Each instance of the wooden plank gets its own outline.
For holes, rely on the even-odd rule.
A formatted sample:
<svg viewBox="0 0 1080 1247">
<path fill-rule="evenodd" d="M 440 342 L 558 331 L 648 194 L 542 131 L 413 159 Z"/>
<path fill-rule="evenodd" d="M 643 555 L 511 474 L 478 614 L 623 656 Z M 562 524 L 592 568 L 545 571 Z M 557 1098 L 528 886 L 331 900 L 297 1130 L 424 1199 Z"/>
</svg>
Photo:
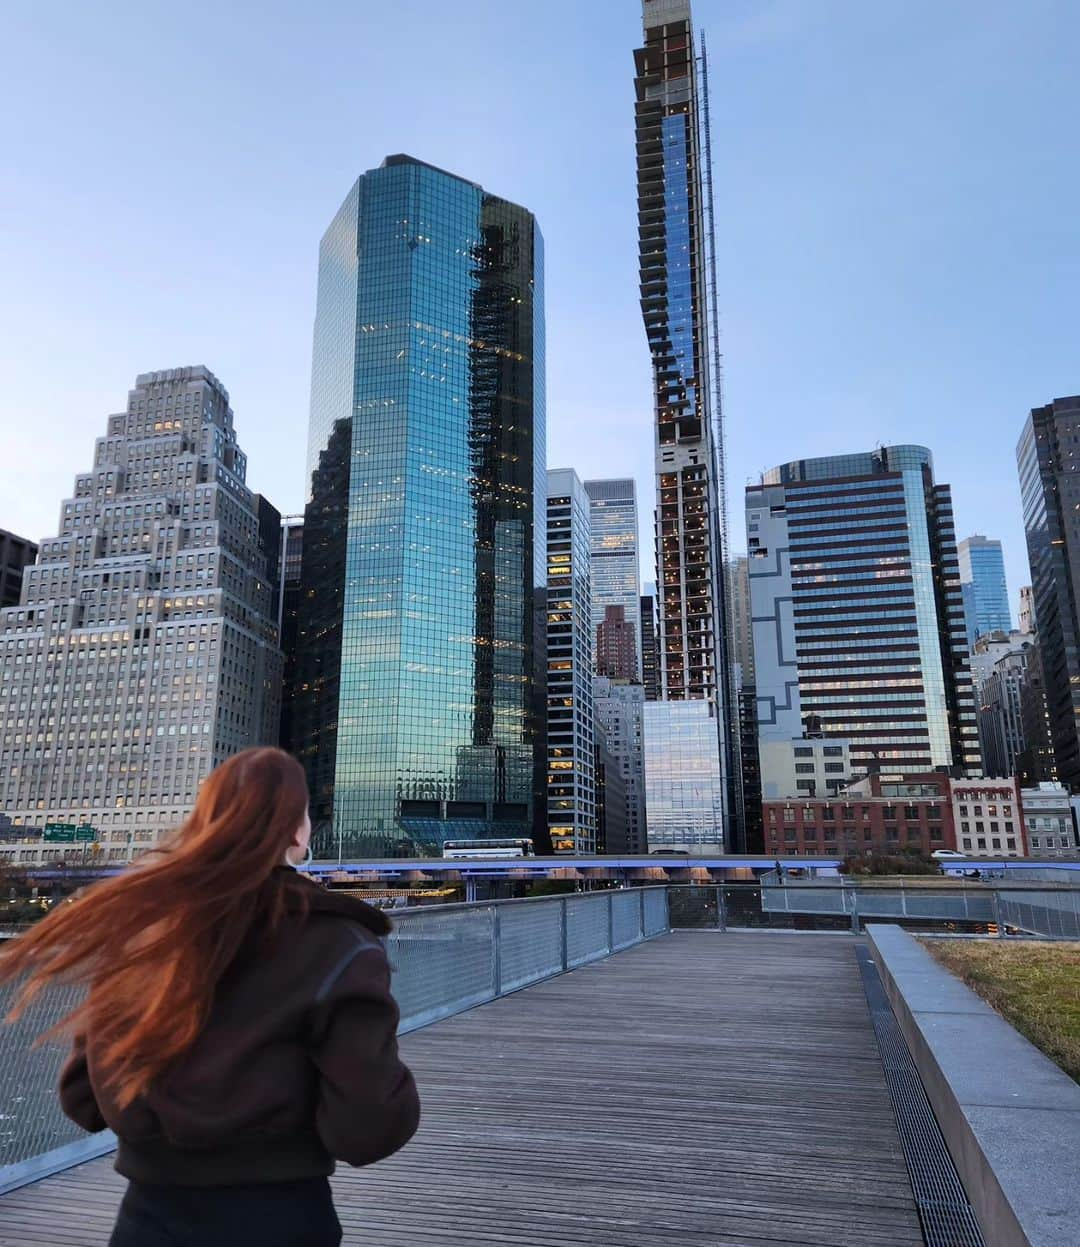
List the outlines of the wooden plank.
<svg viewBox="0 0 1080 1247">
<path fill-rule="evenodd" d="M 515 1247 L 656 1247 L 919 1247 L 923 1242 L 854 956 L 853 941 L 843 937 L 686 932 L 652 942 L 406 1036 L 401 1045 L 420 1082 L 425 1116 L 419 1135 L 400 1155 L 370 1169 L 341 1171 L 333 1181 L 346 1244 L 385 1247 L 499 1244 Z M 123 1183 L 103 1159 L 53 1177 L 0 1199 L 0 1246 L 105 1244 Z"/>
</svg>

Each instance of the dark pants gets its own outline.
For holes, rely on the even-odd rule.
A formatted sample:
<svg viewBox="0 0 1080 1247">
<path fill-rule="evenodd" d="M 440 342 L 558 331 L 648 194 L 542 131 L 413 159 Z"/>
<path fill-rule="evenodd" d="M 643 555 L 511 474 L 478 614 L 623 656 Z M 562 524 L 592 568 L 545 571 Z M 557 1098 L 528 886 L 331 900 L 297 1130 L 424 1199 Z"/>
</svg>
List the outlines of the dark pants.
<svg viewBox="0 0 1080 1247">
<path fill-rule="evenodd" d="M 221 1187 L 161 1186 L 130 1182 L 108 1247 L 241 1247 L 244 1243 L 264 1247 L 339 1247 L 343 1234 L 333 1206 L 329 1184 L 325 1177 L 298 1181 Z"/>
</svg>

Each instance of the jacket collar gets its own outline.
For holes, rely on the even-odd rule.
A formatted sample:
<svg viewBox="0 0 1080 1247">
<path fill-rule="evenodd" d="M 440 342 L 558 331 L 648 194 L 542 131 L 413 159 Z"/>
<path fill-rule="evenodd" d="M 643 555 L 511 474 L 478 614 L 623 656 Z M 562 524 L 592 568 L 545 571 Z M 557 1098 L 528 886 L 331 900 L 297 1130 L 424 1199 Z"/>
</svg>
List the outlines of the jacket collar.
<svg viewBox="0 0 1080 1247">
<path fill-rule="evenodd" d="M 284 866 L 279 868 L 290 876 L 288 893 L 297 897 L 303 896 L 310 912 L 334 914 L 356 921 L 378 936 L 386 935 L 392 930 L 392 923 L 382 911 L 356 897 L 343 892 L 330 890 L 294 871 L 291 867 Z"/>
</svg>

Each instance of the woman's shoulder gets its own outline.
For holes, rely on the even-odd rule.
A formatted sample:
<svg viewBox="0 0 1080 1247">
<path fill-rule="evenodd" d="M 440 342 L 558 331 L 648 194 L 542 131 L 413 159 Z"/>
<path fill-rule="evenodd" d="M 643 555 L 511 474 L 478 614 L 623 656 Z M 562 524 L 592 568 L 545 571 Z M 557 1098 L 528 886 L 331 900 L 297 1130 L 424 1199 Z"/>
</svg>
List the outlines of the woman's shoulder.
<svg viewBox="0 0 1080 1247">
<path fill-rule="evenodd" d="M 288 884 L 286 903 L 288 912 L 303 925 L 334 926 L 334 920 L 357 925 L 374 937 L 381 938 L 391 931 L 392 925 L 388 917 L 380 910 L 351 894 L 328 889 L 303 876 L 294 873 Z"/>
</svg>

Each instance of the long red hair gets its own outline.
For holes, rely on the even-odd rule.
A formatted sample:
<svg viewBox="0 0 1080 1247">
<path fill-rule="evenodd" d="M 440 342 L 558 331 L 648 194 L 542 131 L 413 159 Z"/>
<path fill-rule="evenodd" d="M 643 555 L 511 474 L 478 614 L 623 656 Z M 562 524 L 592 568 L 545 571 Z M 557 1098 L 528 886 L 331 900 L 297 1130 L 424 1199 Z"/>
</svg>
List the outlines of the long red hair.
<svg viewBox="0 0 1080 1247">
<path fill-rule="evenodd" d="M 62 903 L 28 933 L 10 942 L 0 957 L 0 982 L 26 974 L 15 1015 L 52 981 L 84 982 L 90 987 L 84 1003 L 52 1029 L 87 1031 L 121 1107 L 141 1095 L 167 1066 L 191 1047 L 207 1020 L 216 987 L 250 933 L 261 924 L 272 930 L 285 911 L 288 891 L 298 892 L 296 876 L 279 868 L 305 816 L 309 800 L 304 771 L 295 759 L 277 748 L 252 748 L 236 755 L 217 768 L 204 782 L 189 818 L 167 841 L 122 875 L 94 884 L 71 903 Z"/>
</svg>

